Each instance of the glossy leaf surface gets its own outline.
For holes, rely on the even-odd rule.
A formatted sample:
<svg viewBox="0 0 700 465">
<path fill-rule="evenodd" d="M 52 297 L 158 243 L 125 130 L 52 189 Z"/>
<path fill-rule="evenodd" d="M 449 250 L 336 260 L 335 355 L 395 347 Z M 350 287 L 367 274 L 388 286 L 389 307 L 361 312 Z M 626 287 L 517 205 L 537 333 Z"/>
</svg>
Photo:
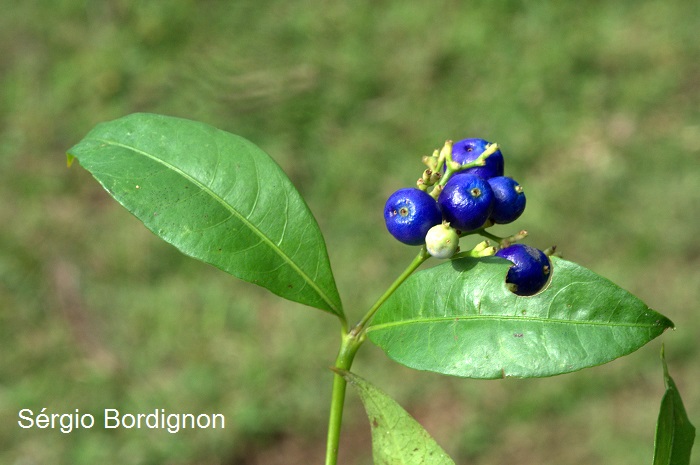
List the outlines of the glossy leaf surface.
<svg viewBox="0 0 700 465">
<path fill-rule="evenodd" d="M 510 263 L 500 258 L 492 257 L 484 259 L 465 258 L 452 261 L 415 273 L 382 305 L 367 330 L 370 339 L 379 346 L 393 359 L 412 368 L 471 378 L 540 377 L 557 375 L 604 363 L 634 351 L 674 325 L 670 320 L 650 309 L 637 298 L 606 279 L 574 263 L 554 257 L 552 277 L 547 289 L 531 297 L 521 297 L 510 292 L 505 285 L 505 277 Z"/>
<path fill-rule="evenodd" d="M 418 422 L 390 397 L 357 375 L 346 371 L 339 371 L 348 383 L 356 389 L 364 405 L 370 422 L 372 434 L 373 457 L 375 465 L 454 465 L 454 462 Z"/>
<path fill-rule="evenodd" d="M 663 351 L 662 360 L 666 391 L 662 399 L 656 430 L 654 458 L 653 465 L 686 465 L 690 464 L 691 452 L 695 437 L 695 428 L 690 422 L 681 398 L 675 383 L 669 374 Z"/>
<path fill-rule="evenodd" d="M 188 255 L 213 265 L 241 279 L 260 285 L 285 298 L 340 315 L 342 308 L 328 259 L 325 243 L 317 224 L 305 202 L 282 170 L 266 153 L 245 139 L 202 123 L 154 114 L 134 114 L 117 120 L 97 125 L 85 138 L 68 152 L 69 165 L 74 157 L 97 179 L 112 196 L 156 234 Z"/>
</svg>

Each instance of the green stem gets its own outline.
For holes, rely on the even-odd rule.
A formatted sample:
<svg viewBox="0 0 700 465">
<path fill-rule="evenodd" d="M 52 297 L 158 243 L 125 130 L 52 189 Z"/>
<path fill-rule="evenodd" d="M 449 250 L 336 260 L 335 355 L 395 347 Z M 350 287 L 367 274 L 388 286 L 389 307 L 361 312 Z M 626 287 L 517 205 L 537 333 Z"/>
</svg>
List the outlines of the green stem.
<svg viewBox="0 0 700 465">
<path fill-rule="evenodd" d="M 425 246 L 423 246 L 418 254 L 411 263 L 386 291 L 375 303 L 363 317 L 351 330 L 350 334 L 354 334 L 364 338 L 364 329 L 379 308 L 396 290 L 418 267 L 430 257 Z"/>
<path fill-rule="evenodd" d="M 472 162 L 466 163 L 461 165 L 453 166 L 455 164 L 449 156 L 446 162 L 446 171 L 439 183 L 439 185 L 444 186 L 449 180 L 452 175 L 456 173 L 473 167 L 484 166 L 487 158 L 498 150 L 499 150 L 498 144 L 494 143 L 487 146 L 483 153 Z"/>
<path fill-rule="evenodd" d="M 346 387 L 346 380 L 336 372 L 333 376 L 333 382 L 330 411 L 325 465 L 337 465 L 340 436 L 344 406 Z M 351 367 L 356 353 L 362 343 L 362 341 L 348 334 L 343 334 L 341 346 L 333 368 L 349 371 Z"/>
<path fill-rule="evenodd" d="M 496 241 L 500 248 L 506 247 L 511 244 L 521 240 L 527 236 L 527 231 L 523 230 L 513 235 L 506 237 L 500 237 L 493 234 L 489 232 L 484 228 L 474 231 L 483 237 Z"/>
<path fill-rule="evenodd" d="M 486 238 L 494 241 L 498 244 L 500 245 L 504 239 L 489 232 L 484 229 L 478 230 L 478 234 Z"/>
<path fill-rule="evenodd" d="M 446 168 L 443 175 L 430 193 L 431 197 L 437 200 L 443 188 L 453 175 L 459 172 L 473 167 L 484 166 L 488 157 L 499 149 L 499 145 L 494 143 L 489 145 L 479 157 L 472 162 L 466 163 L 461 165 L 453 161 L 451 157 L 451 152 L 448 152 L 445 159 L 445 164 Z"/>
<path fill-rule="evenodd" d="M 379 308 L 389 297 L 420 265 L 430 257 L 424 245 L 420 252 L 403 272 L 392 284 L 387 290 L 375 303 L 358 323 L 348 332 L 343 324 L 341 345 L 333 368 L 343 371 L 350 371 L 356 352 L 365 340 L 365 328 Z M 337 465 L 340 435 L 347 382 L 340 374 L 334 373 L 329 420 L 325 465 Z"/>
</svg>

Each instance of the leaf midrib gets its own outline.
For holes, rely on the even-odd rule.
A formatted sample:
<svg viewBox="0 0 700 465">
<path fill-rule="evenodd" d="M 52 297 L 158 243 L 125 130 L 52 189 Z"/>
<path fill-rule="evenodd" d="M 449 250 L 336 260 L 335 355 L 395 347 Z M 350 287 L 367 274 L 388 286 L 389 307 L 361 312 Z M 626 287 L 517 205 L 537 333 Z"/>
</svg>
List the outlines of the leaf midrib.
<svg viewBox="0 0 700 465">
<path fill-rule="evenodd" d="M 258 228 L 228 203 L 220 196 L 204 184 L 181 169 L 157 157 L 137 148 L 118 142 L 100 138 L 94 138 L 93 140 L 110 145 L 119 147 L 129 150 L 146 157 L 172 170 L 198 187 L 212 198 L 219 203 L 253 232 L 291 267 L 295 272 L 301 276 L 304 280 L 322 299 L 334 313 L 338 314 L 338 310 L 335 305 L 326 294 L 319 287 L 314 280 L 309 277 L 302 269 L 269 238 Z"/>
<path fill-rule="evenodd" d="M 593 321 L 571 320 L 547 318 L 510 316 L 488 315 L 468 315 L 466 316 L 426 317 L 426 318 L 402 320 L 394 322 L 371 325 L 367 328 L 367 332 L 370 332 L 400 326 L 405 326 L 417 324 L 464 321 L 469 320 L 494 320 L 499 321 L 514 320 L 518 320 L 530 323 L 544 323 L 561 324 L 584 325 L 596 326 L 619 327 L 652 328 L 660 326 L 652 323 L 646 324 L 625 323 L 621 322 L 613 323 L 601 321 Z"/>
</svg>

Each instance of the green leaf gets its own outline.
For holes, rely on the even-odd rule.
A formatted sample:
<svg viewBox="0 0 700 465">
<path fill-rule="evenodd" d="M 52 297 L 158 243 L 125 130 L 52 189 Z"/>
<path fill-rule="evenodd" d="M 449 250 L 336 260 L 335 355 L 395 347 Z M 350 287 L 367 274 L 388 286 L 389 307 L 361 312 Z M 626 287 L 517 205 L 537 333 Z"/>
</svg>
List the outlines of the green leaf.
<svg viewBox="0 0 700 465">
<path fill-rule="evenodd" d="M 505 287 L 505 278 L 510 262 L 496 257 L 483 259 L 465 258 L 451 261 L 412 275 L 379 309 L 367 330 L 370 339 L 395 360 L 411 368 L 471 378 L 532 377 L 551 376 L 605 363 L 635 350 L 674 325 L 671 321 L 650 309 L 640 300 L 604 278 L 574 263 L 553 257 L 552 278 L 546 290 L 534 296 L 522 297 L 512 293 Z"/>
<path fill-rule="evenodd" d="M 454 465 L 454 462 L 419 423 L 398 404 L 394 400 L 359 376 L 346 371 L 338 370 L 348 383 L 356 389 L 365 407 L 371 425 L 373 449 L 374 465 Z"/>
<path fill-rule="evenodd" d="M 661 355 L 666 391 L 662 399 L 657 425 L 655 441 L 655 447 L 653 465 L 689 465 L 695 435 L 695 427 L 690 423 L 681 398 L 675 383 L 669 374 L 663 349 Z"/>
<path fill-rule="evenodd" d="M 116 200 L 143 222 L 147 228 L 188 255 L 213 265 L 241 279 L 260 285 L 285 298 L 343 316 L 340 300 L 330 266 L 324 239 L 310 210 L 281 168 L 263 151 L 245 139 L 199 122 L 152 114 L 133 114 L 117 120 L 97 125 L 82 141 L 68 151 L 68 164 L 75 158 L 90 172 Z"/>
</svg>

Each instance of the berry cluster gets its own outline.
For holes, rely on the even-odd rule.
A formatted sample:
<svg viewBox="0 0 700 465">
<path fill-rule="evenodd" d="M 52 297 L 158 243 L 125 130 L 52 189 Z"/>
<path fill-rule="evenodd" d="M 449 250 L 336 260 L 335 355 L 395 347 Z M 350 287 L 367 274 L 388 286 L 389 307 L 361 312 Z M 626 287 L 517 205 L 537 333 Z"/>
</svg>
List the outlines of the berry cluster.
<svg viewBox="0 0 700 465">
<path fill-rule="evenodd" d="M 497 251 L 486 242 L 461 255 L 480 256 L 496 255 L 513 262 L 506 279 L 509 288 L 518 295 L 532 295 L 540 291 L 547 283 L 551 269 L 550 260 L 544 252 L 529 246 L 510 243 L 525 236 L 525 232 L 503 239 L 484 231 L 493 224 L 508 224 L 519 218 L 525 209 L 526 199 L 523 189 L 515 180 L 504 175 L 504 158 L 497 144 L 492 144 L 482 139 L 465 139 L 455 143 L 447 141 L 442 149 L 423 159 L 428 168 L 417 182 L 417 187 L 399 189 L 390 196 L 385 205 L 384 214 L 387 229 L 400 242 L 410 245 L 425 245 L 427 252 L 437 258 L 452 258 L 459 250 L 459 236 L 477 234 L 498 239 L 502 248 Z"/>
</svg>

